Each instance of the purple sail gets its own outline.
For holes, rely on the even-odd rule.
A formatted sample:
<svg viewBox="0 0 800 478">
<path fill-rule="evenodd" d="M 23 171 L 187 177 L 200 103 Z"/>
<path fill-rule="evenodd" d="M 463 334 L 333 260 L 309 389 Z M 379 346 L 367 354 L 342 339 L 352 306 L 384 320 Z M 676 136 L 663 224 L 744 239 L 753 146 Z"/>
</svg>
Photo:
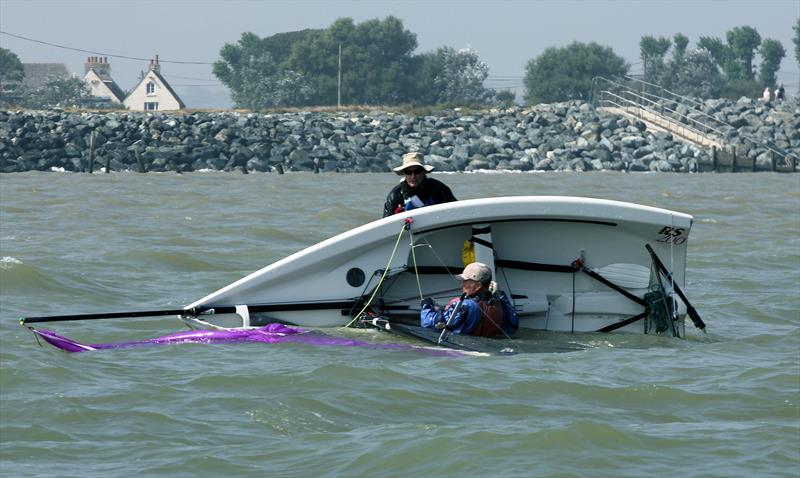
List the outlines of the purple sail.
<svg viewBox="0 0 800 478">
<path fill-rule="evenodd" d="M 438 355 L 456 356 L 464 353 L 455 350 L 435 349 L 403 344 L 390 343 L 386 344 L 376 344 L 350 339 L 333 337 L 321 333 L 288 326 L 281 324 L 267 324 L 269 325 L 253 329 L 197 330 L 179 332 L 155 338 L 143 340 L 100 344 L 83 344 L 45 329 L 31 329 L 35 334 L 52 345 L 67 352 L 81 352 L 108 349 L 113 349 L 152 345 L 164 345 L 190 343 L 232 343 L 243 342 L 284 343 L 288 342 L 327 346 L 365 347 L 380 349 L 407 350 L 419 350 Z"/>
</svg>

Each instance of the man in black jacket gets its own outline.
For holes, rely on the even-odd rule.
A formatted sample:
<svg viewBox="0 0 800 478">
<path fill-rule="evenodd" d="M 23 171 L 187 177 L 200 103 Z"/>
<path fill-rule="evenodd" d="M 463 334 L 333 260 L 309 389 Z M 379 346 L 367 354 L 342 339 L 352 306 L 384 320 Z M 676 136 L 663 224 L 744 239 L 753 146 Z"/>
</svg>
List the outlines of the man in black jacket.
<svg viewBox="0 0 800 478">
<path fill-rule="evenodd" d="M 397 213 L 421 207 L 455 201 L 456 199 L 449 187 L 435 179 L 427 177 L 427 173 L 433 170 L 433 166 L 423 164 L 423 155 L 418 152 L 412 152 L 404 155 L 402 165 L 393 169 L 397 175 L 403 176 L 403 180 L 389 192 L 384 208 L 383 217 Z"/>
</svg>

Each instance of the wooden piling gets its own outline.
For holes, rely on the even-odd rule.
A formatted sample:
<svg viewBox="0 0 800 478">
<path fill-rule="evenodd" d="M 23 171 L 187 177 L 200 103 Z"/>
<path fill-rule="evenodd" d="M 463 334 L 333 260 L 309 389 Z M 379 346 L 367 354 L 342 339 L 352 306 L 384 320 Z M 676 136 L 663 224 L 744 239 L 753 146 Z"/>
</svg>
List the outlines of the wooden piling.
<svg viewBox="0 0 800 478">
<path fill-rule="evenodd" d="M 714 172 L 718 172 L 718 150 L 716 146 L 712 146 L 712 171 Z"/>
<path fill-rule="evenodd" d="M 88 170 L 89 174 L 93 173 L 94 158 L 93 153 L 93 147 L 95 134 L 93 130 L 90 135 L 89 143 L 88 156 L 88 165 L 89 163 Z"/>
<path fill-rule="evenodd" d="M 134 154 L 138 164 L 140 174 L 141 173 L 146 173 L 147 171 L 142 159 L 140 153 L 138 149 L 134 149 Z"/>
</svg>

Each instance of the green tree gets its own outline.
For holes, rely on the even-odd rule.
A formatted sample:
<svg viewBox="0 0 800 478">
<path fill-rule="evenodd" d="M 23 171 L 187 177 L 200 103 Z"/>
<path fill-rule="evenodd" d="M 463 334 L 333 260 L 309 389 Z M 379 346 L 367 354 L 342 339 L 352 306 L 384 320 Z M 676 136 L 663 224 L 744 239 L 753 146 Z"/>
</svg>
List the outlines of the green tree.
<svg viewBox="0 0 800 478">
<path fill-rule="evenodd" d="M 304 31 L 283 33 L 262 39 L 250 32 L 244 32 L 237 44 L 225 44 L 220 51 L 220 58 L 213 66 L 213 72 L 218 79 L 230 89 L 233 102 L 237 107 L 257 110 L 265 107 L 302 105 L 307 103 L 312 93 L 309 83 L 303 75 L 285 67 L 294 44 L 307 36 L 314 34 L 313 29 Z"/>
<path fill-rule="evenodd" d="M 753 61 L 756 50 L 762 41 L 759 34 L 754 28 L 747 26 L 742 27 L 735 27 L 726 33 L 727 44 L 714 37 L 701 37 L 697 45 L 708 50 L 729 81 L 754 80 Z"/>
<path fill-rule="evenodd" d="M 676 33 L 672 39 L 672 50 L 671 57 L 664 67 L 664 73 L 657 84 L 679 95 L 708 98 L 719 95 L 724 81 L 713 57 L 709 50 L 704 48 L 699 48 L 692 50 L 688 49 L 689 39 L 681 33 Z"/>
<path fill-rule="evenodd" d="M 337 104 L 339 62 L 339 50 L 341 46 L 341 102 L 352 104 L 395 104 L 407 101 L 411 98 L 413 75 L 412 67 L 415 63 L 411 54 L 417 45 L 416 35 L 403 28 L 402 21 L 395 17 L 389 16 L 382 20 L 374 19 L 356 25 L 351 18 L 338 18 L 328 29 L 303 39 L 294 46 L 288 63 L 292 68 L 313 80 L 314 96 L 311 100 L 316 104 Z"/>
<path fill-rule="evenodd" d="M 482 61 L 474 50 L 468 49 L 456 50 L 451 47 L 441 47 L 432 53 L 419 56 L 423 63 L 414 67 L 415 77 L 418 81 L 416 93 L 413 99 L 418 99 L 427 104 L 451 104 L 474 105 L 484 104 L 493 99 L 494 93 L 483 85 L 489 73 L 488 65 Z"/>
<path fill-rule="evenodd" d="M 705 49 L 696 49 L 685 52 L 681 62 L 674 60 L 670 67 L 670 90 L 680 95 L 707 98 L 718 97 L 724 85 L 724 79 L 709 51 Z"/>
<path fill-rule="evenodd" d="M 721 96 L 729 98 L 738 98 L 742 96 L 759 97 L 764 86 L 755 81 L 755 74 L 753 70 L 753 61 L 756 50 L 761 42 L 761 38 L 757 31 L 751 27 L 744 26 L 731 29 L 726 35 L 727 43 L 717 38 L 711 37 L 701 37 L 698 45 L 708 51 L 716 64 L 724 73 L 724 84 L 720 92 Z"/>
<path fill-rule="evenodd" d="M 665 57 L 671 45 L 670 39 L 663 37 L 643 36 L 640 40 L 640 56 L 643 62 L 644 74 L 644 80 L 651 83 L 660 84 L 664 78 L 666 70 L 665 63 Z"/>
<path fill-rule="evenodd" d="M 682 62 L 685 56 L 689 42 L 689 38 L 681 33 L 676 33 L 673 37 L 673 60 L 678 63 Z"/>
<path fill-rule="evenodd" d="M 254 110 L 283 105 L 301 104 L 307 100 L 312 90 L 301 75 L 290 70 L 280 70 L 269 53 L 265 52 L 237 68 L 236 81 L 236 88 L 231 88 L 231 98 L 237 107 Z"/>
<path fill-rule="evenodd" d="M 761 38 L 758 32 L 754 28 L 747 26 L 741 27 L 735 27 L 731 30 L 727 32 L 727 39 L 729 48 L 731 53 L 725 66 L 726 75 L 731 80 L 754 80 L 753 60 L 755 53 L 761 42 Z"/>
<path fill-rule="evenodd" d="M 513 91 L 507 90 L 499 91 L 495 94 L 495 100 L 499 106 L 505 107 L 509 107 L 515 105 L 516 96 Z"/>
<path fill-rule="evenodd" d="M 22 81 L 24 74 L 23 66 L 18 56 L 10 50 L 0 47 L 0 91 L 4 90 L 2 87 L 8 83 L 14 83 Z"/>
<path fill-rule="evenodd" d="M 721 39 L 714 37 L 705 37 L 701 36 L 698 42 L 698 47 L 707 50 L 717 65 L 721 68 L 728 61 L 728 57 L 730 53 L 728 47 Z"/>
<path fill-rule="evenodd" d="M 593 42 L 588 44 L 574 42 L 567 46 L 560 48 L 550 47 L 537 57 L 528 61 L 526 65 L 525 86 L 525 100 L 528 105 L 577 99 L 586 101 L 591 93 L 592 79 L 596 76 L 619 78 L 627 74 L 630 66 L 609 47 L 605 47 Z"/>
<path fill-rule="evenodd" d="M 25 89 L 21 90 L 22 94 L 21 106 L 32 108 L 73 107 L 78 107 L 83 105 L 91 96 L 89 89 L 82 79 L 74 77 L 58 77 L 49 79 L 46 83 L 35 89 Z"/>
<path fill-rule="evenodd" d="M 800 18 L 798 18 L 796 24 L 793 28 L 795 32 L 794 39 L 793 37 L 793 42 L 795 46 L 795 59 L 800 67 Z"/>
<path fill-rule="evenodd" d="M 761 85 L 772 87 L 776 86 L 776 72 L 779 70 L 781 61 L 786 55 L 786 51 L 779 41 L 771 39 L 764 39 L 760 46 L 759 52 L 762 59 L 759 68 L 758 80 Z"/>
</svg>

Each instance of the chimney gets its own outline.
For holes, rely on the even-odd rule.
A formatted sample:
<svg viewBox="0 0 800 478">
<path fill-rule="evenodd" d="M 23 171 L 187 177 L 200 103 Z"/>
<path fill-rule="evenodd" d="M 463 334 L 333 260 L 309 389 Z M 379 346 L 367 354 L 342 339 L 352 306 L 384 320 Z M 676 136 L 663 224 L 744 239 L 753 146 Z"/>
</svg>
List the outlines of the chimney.
<svg viewBox="0 0 800 478">
<path fill-rule="evenodd" d="M 110 76 L 110 65 L 107 60 L 107 57 L 92 56 L 87 58 L 87 62 L 85 64 L 85 74 L 89 72 L 90 70 L 94 70 L 98 75 L 103 76 L 103 75 Z"/>
<path fill-rule="evenodd" d="M 151 59 L 150 62 L 150 70 L 155 72 L 160 73 L 160 69 L 159 58 L 157 54 L 156 53 L 155 58 L 156 59 Z"/>
</svg>

